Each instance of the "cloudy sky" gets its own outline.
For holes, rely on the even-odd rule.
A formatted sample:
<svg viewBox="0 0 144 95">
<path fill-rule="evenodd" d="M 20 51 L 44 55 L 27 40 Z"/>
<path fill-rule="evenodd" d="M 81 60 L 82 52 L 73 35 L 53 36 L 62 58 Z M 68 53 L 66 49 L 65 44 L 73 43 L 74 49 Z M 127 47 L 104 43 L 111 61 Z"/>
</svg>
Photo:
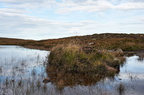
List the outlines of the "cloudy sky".
<svg viewBox="0 0 144 95">
<path fill-rule="evenodd" d="M 36 39 L 34 40 L 47 39 L 64 37 L 80 35 L 85 35 L 99 33 L 144 33 L 144 0 L 0 0 L 0 37 L 20 38 L 27 39 Z"/>
</svg>

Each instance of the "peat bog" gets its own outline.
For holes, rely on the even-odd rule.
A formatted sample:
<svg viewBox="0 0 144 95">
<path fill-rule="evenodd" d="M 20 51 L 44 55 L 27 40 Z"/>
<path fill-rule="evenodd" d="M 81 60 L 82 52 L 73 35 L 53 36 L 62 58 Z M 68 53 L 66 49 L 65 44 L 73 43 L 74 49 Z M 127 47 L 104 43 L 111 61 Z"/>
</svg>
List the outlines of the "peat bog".
<svg viewBox="0 0 144 95">
<path fill-rule="evenodd" d="M 93 34 L 95 35 L 80 36 L 64 38 L 47 40 L 36 41 L 32 40 L 27 40 L 4 38 L 0 38 L 0 95 L 62 95 L 132 95 L 143 95 L 143 91 L 144 73 L 144 35 L 142 34 Z M 24 47 L 29 47 L 25 49 Z"/>
</svg>

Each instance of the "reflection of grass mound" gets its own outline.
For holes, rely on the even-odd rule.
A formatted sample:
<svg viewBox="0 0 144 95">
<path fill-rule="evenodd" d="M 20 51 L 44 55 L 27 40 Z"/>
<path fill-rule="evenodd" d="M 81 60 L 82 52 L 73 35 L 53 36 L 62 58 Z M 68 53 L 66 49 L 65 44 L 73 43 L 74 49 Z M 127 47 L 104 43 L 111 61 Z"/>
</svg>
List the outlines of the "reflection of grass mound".
<svg viewBox="0 0 144 95">
<path fill-rule="evenodd" d="M 115 55 L 106 51 L 107 50 L 95 50 L 91 48 L 85 50 L 85 49 L 78 45 L 74 45 L 68 44 L 70 45 L 59 45 L 53 48 L 50 54 L 49 59 L 49 66 L 48 70 L 50 71 L 54 69 L 60 71 L 58 70 L 62 70 L 68 72 L 78 72 L 80 73 L 93 72 L 106 75 L 107 74 L 115 74 L 113 73 L 117 70 L 113 67 L 117 67 L 120 63 L 120 61 L 118 60 L 113 60 L 115 59 Z M 88 52 L 89 51 L 91 52 Z"/>
<path fill-rule="evenodd" d="M 83 85 L 87 86 L 89 85 L 93 85 L 100 81 L 100 80 L 105 78 L 105 76 L 100 75 L 93 73 L 74 73 L 59 71 L 58 72 L 55 70 L 54 70 L 50 72 L 48 70 L 48 75 L 52 83 L 55 84 L 58 89 L 62 89 L 67 86 L 73 87 L 74 86 L 79 85 Z M 49 66 L 48 68 L 50 68 Z"/>
</svg>

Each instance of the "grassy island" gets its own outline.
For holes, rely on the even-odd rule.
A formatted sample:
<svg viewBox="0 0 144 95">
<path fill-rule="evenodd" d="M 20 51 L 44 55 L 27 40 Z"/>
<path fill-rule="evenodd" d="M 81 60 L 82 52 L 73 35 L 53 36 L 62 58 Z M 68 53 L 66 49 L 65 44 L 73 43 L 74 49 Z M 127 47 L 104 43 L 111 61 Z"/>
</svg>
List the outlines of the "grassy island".
<svg viewBox="0 0 144 95">
<path fill-rule="evenodd" d="M 119 65 L 123 63 L 124 59 L 125 58 L 121 58 L 120 60 L 120 55 L 122 55 L 122 52 L 111 52 L 107 50 L 101 49 L 103 50 L 97 50 L 96 48 L 88 47 L 83 47 L 79 45 L 73 44 L 64 44 L 62 45 L 58 45 L 52 49 L 50 54 L 49 57 L 49 62 L 48 71 L 50 71 L 54 69 L 60 71 L 62 70 L 66 72 L 71 72 L 84 73 L 88 73 L 88 72 L 101 74 L 106 75 L 113 75 L 114 73 L 118 71 L 118 69 Z"/>
</svg>

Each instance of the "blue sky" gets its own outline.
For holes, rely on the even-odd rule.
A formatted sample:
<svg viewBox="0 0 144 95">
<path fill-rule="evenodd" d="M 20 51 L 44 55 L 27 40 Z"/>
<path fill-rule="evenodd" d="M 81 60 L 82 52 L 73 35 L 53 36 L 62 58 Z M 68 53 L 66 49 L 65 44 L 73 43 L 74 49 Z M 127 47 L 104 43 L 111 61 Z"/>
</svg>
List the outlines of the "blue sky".
<svg viewBox="0 0 144 95">
<path fill-rule="evenodd" d="M 37 40 L 46 39 L 58 38 L 71 36 L 82 35 L 87 35 L 99 33 L 144 33 L 144 0 L 0 0 L 0 37 L 18 38 L 27 39 L 33 39 Z"/>
</svg>

